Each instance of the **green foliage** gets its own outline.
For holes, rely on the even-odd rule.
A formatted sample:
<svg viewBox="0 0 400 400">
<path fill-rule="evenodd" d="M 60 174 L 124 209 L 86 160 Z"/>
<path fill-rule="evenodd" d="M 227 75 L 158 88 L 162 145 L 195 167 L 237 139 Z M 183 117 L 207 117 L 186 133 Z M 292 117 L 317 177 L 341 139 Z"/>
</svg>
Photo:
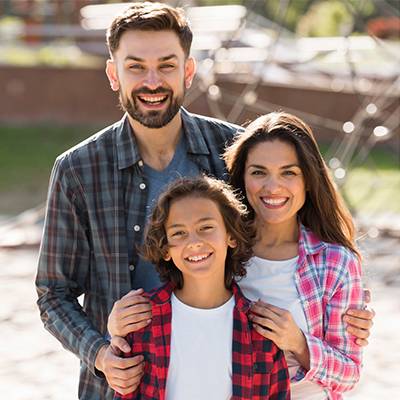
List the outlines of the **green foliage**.
<svg viewBox="0 0 400 400">
<path fill-rule="evenodd" d="M 353 20 L 352 14 L 343 2 L 339 0 L 331 0 L 314 4 L 299 21 L 297 27 L 297 33 L 302 36 L 310 36 L 314 37 L 329 36 L 338 36 L 346 34 L 352 30 Z"/>
</svg>

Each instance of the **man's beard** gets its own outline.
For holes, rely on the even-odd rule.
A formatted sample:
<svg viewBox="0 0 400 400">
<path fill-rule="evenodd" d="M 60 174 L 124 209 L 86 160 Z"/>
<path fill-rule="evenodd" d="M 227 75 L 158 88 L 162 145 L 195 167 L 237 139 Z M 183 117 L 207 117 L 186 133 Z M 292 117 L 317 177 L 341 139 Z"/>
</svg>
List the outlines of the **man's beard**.
<svg viewBox="0 0 400 400">
<path fill-rule="evenodd" d="M 159 88 L 152 90 L 145 88 L 141 88 L 132 92 L 130 98 L 124 97 L 120 90 L 119 95 L 120 106 L 123 110 L 128 113 L 131 118 L 137 121 L 146 127 L 155 129 L 163 127 L 171 121 L 179 111 L 183 103 L 184 95 L 173 98 L 173 91 L 169 89 Z M 140 94 L 155 94 L 168 95 L 167 101 L 169 101 L 169 105 L 165 111 L 156 110 L 152 111 L 142 112 L 139 107 L 137 96 Z"/>
</svg>

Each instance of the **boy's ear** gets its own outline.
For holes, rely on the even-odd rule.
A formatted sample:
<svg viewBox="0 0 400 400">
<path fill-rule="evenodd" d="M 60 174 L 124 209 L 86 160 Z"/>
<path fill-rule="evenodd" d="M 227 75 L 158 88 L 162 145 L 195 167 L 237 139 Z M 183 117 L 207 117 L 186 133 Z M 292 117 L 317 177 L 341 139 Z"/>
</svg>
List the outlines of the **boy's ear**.
<svg viewBox="0 0 400 400">
<path fill-rule="evenodd" d="M 163 258 L 165 261 L 170 261 L 171 259 L 171 257 L 169 252 L 168 249 Z"/>
<path fill-rule="evenodd" d="M 234 248 L 238 247 L 237 246 L 237 242 L 236 239 L 232 238 L 233 237 L 229 235 L 228 237 L 228 241 L 227 242 L 229 247 Z"/>
</svg>

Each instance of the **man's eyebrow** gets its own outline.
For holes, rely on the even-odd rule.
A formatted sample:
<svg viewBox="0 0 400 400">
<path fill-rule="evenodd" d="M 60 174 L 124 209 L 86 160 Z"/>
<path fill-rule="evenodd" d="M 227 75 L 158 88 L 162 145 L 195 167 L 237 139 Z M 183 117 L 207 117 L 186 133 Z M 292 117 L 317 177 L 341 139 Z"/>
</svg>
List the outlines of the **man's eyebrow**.
<svg viewBox="0 0 400 400">
<path fill-rule="evenodd" d="M 125 57 L 125 61 L 131 61 L 129 60 L 140 62 L 145 62 L 145 59 L 132 55 L 128 55 Z M 177 59 L 178 58 L 177 55 L 173 54 L 169 54 L 171 55 L 164 56 L 158 59 L 158 61 L 162 61 L 161 62 L 173 59 L 173 58 Z"/>
</svg>

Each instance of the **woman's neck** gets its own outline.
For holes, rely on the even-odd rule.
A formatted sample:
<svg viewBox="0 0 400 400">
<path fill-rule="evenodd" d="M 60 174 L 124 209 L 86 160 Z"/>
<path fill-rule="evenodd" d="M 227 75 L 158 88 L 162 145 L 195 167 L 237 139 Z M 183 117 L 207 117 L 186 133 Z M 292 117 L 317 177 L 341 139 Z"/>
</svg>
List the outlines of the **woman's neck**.
<svg viewBox="0 0 400 400">
<path fill-rule="evenodd" d="M 232 292 L 225 288 L 224 282 L 206 282 L 206 280 L 194 279 L 185 279 L 184 284 L 182 289 L 176 289 L 174 293 L 179 300 L 192 307 L 204 309 L 209 309 L 219 307 L 228 301 L 232 297 Z"/>
<path fill-rule="evenodd" d="M 298 244 L 299 226 L 296 218 L 279 224 L 271 224 L 263 223 L 257 224 L 257 242 L 253 248 L 255 256 L 275 260 L 281 260 L 291 258 L 296 256 L 298 252 Z"/>
</svg>

